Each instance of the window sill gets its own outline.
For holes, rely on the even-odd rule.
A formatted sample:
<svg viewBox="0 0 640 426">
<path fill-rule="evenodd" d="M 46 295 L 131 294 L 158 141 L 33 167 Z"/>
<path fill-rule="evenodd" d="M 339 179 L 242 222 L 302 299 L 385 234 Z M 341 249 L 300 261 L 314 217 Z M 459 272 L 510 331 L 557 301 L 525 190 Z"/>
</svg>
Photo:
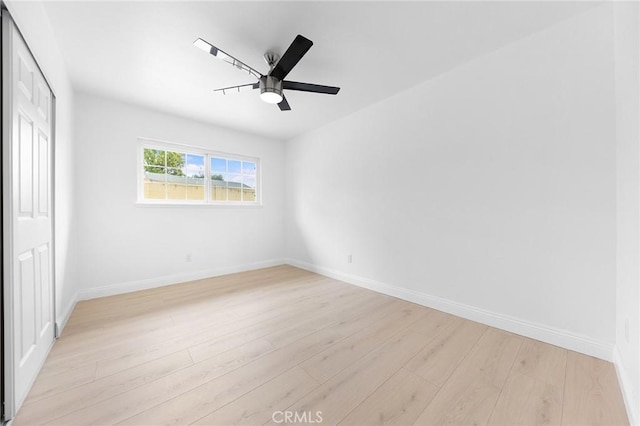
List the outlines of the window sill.
<svg viewBox="0 0 640 426">
<path fill-rule="evenodd" d="M 203 203 L 177 202 L 160 202 L 138 201 L 134 204 L 138 207 L 142 207 L 144 208 L 149 207 L 153 208 L 158 207 L 175 207 L 182 208 L 186 207 L 205 208 L 245 208 L 254 209 L 263 207 L 262 203 L 249 204 L 241 203 Z"/>
</svg>

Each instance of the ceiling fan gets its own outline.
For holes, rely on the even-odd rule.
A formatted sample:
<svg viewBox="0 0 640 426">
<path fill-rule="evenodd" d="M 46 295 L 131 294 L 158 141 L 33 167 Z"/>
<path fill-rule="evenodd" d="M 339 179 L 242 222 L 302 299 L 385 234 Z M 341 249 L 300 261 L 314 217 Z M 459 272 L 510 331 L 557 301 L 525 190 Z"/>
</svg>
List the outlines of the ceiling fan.
<svg viewBox="0 0 640 426">
<path fill-rule="evenodd" d="M 273 52 L 266 52 L 263 57 L 271 69 L 264 75 L 258 71 L 200 38 L 195 41 L 194 45 L 199 48 L 243 71 L 247 72 L 258 79 L 256 83 L 227 87 L 213 91 L 224 93 L 245 89 L 260 89 L 260 96 L 263 101 L 278 105 L 281 111 L 287 111 L 291 109 L 283 93 L 283 89 L 335 95 L 340 91 L 339 87 L 328 86 L 290 81 L 284 79 L 311 47 L 314 43 L 301 35 L 297 35 L 282 57 Z"/>
</svg>

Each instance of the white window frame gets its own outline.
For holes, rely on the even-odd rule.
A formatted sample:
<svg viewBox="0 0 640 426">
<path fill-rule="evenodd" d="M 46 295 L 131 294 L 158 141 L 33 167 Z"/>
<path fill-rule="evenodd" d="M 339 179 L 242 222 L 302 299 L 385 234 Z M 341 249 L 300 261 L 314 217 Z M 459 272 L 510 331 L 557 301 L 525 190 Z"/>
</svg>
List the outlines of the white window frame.
<svg viewBox="0 0 640 426">
<path fill-rule="evenodd" d="M 261 181 L 261 169 L 260 158 L 208 149 L 201 147 L 190 145 L 145 138 L 138 138 L 137 157 L 137 204 L 144 205 L 178 205 L 201 206 L 228 206 L 243 207 L 262 206 Z M 206 158 L 204 160 L 205 178 L 205 200 L 199 200 L 149 199 L 144 198 L 144 148 L 190 154 L 202 155 Z M 231 160 L 251 162 L 256 164 L 256 197 L 255 201 L 227 201 L 211 200 L 211 157 L 222 158 Z"/>
</svg>

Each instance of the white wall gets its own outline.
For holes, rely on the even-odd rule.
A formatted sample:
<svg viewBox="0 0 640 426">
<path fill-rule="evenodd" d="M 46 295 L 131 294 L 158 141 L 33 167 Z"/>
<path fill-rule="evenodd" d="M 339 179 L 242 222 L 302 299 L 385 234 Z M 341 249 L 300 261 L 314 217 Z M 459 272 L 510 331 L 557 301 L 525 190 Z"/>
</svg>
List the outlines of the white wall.
<svg viewBox="0 0 640 426">
<path fill-rule="evenodd" d="M 85 94 L 76 94 L 76 191 L 78 216 L 75 226 L 81 230 L 78 240 L 79 254 L 79 276 L 82 282 L 81 298 L 93 297 L 263 266 L 281 262 L 283 255 L 283 163 L 284 149 L 283 142 L 236 132 Z M 143 137 L 186 144 L 261 158 L 263 207 L 169 206 L 137 206 L 137 137 Z M 187 261 L 187 254 L 192 254 L 192 261 Z"/>
<path fill-rule="evenodd" d="M 636 424 L 640 421 L 640 252 L 640 109 L 640 33 L 639 29 L 640 9 L 637 3 L 621 3 L 614 4 L 616 109 L 617 181 L 617 288 L 616 333 L 617 357 L 616 361 L 623 392 L 629 413 Z"/>
<path fill-rule="evenodd" d="M 77 296 L 78 287 L 73 262 L 73 225 L 75 211 L 74 207 L 73 172 L 73 150 L 74 146 L 73 129 L 74 113 L 73 109 L 74 95 L 69 78 L 42 2 L 27 2 L 10 0 L 5 3 L 54 92 L 56 97 L 55 146 L 55 242 L 56 314 L 56 322 L 62 326 L 70 313 Z"/>
<path fill-rule="evenodd" d="M 610 359 L 615 338 L 616 221 L 616 170 L 612 6 L 606 4 L 475 60 L 423 84 L 287 143 L 287 226 L 286 247 L 290 262 L 531 336 Z M 353 264 L 347 264 L 347 254 L 353 254 Z"/>
</svg>

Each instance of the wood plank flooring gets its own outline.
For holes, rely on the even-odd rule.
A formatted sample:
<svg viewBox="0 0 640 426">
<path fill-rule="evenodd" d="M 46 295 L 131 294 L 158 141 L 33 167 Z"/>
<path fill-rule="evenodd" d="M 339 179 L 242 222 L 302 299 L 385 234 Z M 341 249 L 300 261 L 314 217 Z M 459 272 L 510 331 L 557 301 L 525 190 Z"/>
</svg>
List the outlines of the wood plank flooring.
<svg viewBox="0 0 640 426">
<path fill-rule="evenodd" d="M 36 382 L 14 421 L 14 425 L 137 425 L 186 424 L 209 425 L 317 424 L 364 425 L 624 425 L 628 423 L 613 364 L 287 266 L 280 266 L 78 303 L 61 339 L 56 342 Z"/>
</svg>

